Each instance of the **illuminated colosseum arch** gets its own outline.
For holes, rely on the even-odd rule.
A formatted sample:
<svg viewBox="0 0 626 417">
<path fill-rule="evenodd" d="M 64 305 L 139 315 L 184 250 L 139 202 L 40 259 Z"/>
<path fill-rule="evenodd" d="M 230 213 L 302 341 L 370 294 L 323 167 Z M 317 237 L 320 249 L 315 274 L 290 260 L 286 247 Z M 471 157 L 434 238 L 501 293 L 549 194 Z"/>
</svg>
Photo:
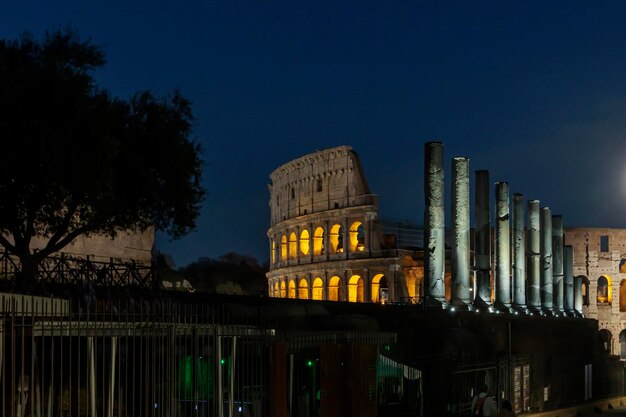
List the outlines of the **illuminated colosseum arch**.
<svg viewBox="0 0 626 417">
<path fill-rule="evenodd" d="M 348 302 L 364 302 L 364 288 L 363 279 L 358 275 L 352 275 L 348 283 Z"/>
<path fill-rule="evenodd" d="M 324 229 L 321 227 L 317 227 L 314 232 L 313 243 L 313 252 L 314 256 L 319 256 L 323 254 L 324 252 Z"/>
<path fill-rule="evenodd" d="M 288 289 L 288 298 L 296 298 L 296 285 L 294 280 L 292 279 L 289 280 Z"/>
<path fill-rule="evenodd" d="M 273 297 L 279 297 L 280 295 L 280 289 L 278 281 L 276 281 L 274 282 L 273 291 Z"/>
<path fill-rule="evenodd" d="M 301 231 L 300 238 L 300 250 L 303 255 L 309 255 L 310 251 L 310 239 L 309 230 L 305 229 Z"/>
<path fill-rule="evenodd" d="M 281 260 L 283 261 L 287 260 L 287 239 L 286 235 L 283 235 L 281 239 Z"/>
<path fill-rule="evenodd" d="M 350 252 L 361 252 L 365 250 L 364 239 L 364 229 L 362 223 L 359 221 L 355 221 L 350 227 L 349 233 L 350 247 Z"/>
<path fill-rule="evenodd" d="M 276 243 L 274 239 L 272 239 L 271 242 L 271 262 L 272 264 L 276 263 Z"/>
<path fill-rule="evenodd" d="M 329 236 L 330 252 L 331 254 L 340 253 L 344 252 L 343 245 L 343 235 L 342 226 L 339 224 L 334 224 L 330 230 Z"/>
<path fill-rule="evenodd" d="M 298 287 L 298 298 L 301 299 L 309 299 L 309 291 L 307 279 L 303 278 L 299 280 Z"/>
<path fill-rule="evenodd" d="M 320 277 L 316 277 L 313 281 L 311 299 L 316 300 L 323 300 L 323 281 Z"/>
<path fill-rule="evenodd" d="M 598 278 L 597 283 L 597 297 L 596 301 L 598 305 L 612 305 L 612 285 L 610 277 L 607 275 L 603 275 Z"/>
<path fill-rule="evenodd" d="M 282 298 L 286 298 L 286 285 L 284 280 L 281 280 L 280 285 L 280 297 Z"/>
<path fill-rule="evenodd" d="M 297 236 L 295 232 L 292 232 L 289 237 L 289 259 L 296 259 L 297 255 Z"/>
<path fill-rule="evenodd" d="M 371 287 L 371 301 L 377 303 L 381 302 L 381 292 L 387 293 L 388 289 L 388 281 L 385 275 L 381 273 L 382 274 L 377 274 L 372 278 Z"/>
<path fill-rule="evenodd" d="M 332 276 L 329 281 L 328 288 L 328 300 L 335 301 L 341 301 L 341 278 L 338 276 Z"/>
<path fill-rule="evenodd" d="M 576 278 L 580 279 L 581 287 L 582 302 L 584 306 L 589 306 L 589 292 L 590 284 L 589 280 L 586 276 L 582 275 L 581 275 Z"/>
</svg>

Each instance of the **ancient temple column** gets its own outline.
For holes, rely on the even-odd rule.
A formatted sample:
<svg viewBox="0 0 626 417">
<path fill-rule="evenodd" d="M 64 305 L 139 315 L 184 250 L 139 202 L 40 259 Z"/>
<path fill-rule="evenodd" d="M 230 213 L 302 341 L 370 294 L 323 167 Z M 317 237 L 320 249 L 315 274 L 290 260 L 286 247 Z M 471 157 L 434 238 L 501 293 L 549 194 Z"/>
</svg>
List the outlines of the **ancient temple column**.
<svg viewBox="0 0 626 417">
<path fill-rule="evenodd" d="M 573 247 L 569 245 L 564 247 L 564 301 L 563 306 L 565 311 L 569 314 L 573 313 L 574 309 L 574 290 L 573 267 Z"/>
<path fill-rule="evenodd" d="M 582 286 L 583 282 L 582 281 L 582 277 L 574 277 L 574 308 L 575 312 L 581 315 L 583 314 L 583 303 Z"/>
<path fill-rule="evenodd" d="M 552 240 L 553 262 L 553 307 L 556 313 L 563 311 L 564 301 L 564 282 L 563 284 L 564 271 L 563 260 L 564 262 L 563 245 L 563 232 L 562 215 L 554 215 L 552 218 Z"/>
<path fill-rule="evenodd" d="M 525 249 L 526 243 L 525 239 L 524 198 L 522 194 L 517 193 L 513 195 L 513 235 L 512 239 L 513 245 L 513 302 L 516 307 L 522 308 L 526 308 L 526 294 L 525 287 L 526 269 L 525 265 L 526 261 L 525 256 L 526 251 Z"/>
<path fill-rule="evenodd" d="M 496 281 L 495 286 L 496 293 L 495 302 L 497 306 L 508 308 L 511 304 L 510 245 L 510 226 L 509 219 L 510 215 L 509 192 L 508 182 L 496 182 L 495 186 L 496 208 L 496 214 L 495 219 L 496 223 L 495 250 L 495 277 Z"/>
<path fill-rule="evenodd" d="M 527 243 L 527 277 L 528 295 L 527 306 L 531 309 L 537 311 L 541 309 L 540 280 L 541 269 L 540 262 L 540 204 L 539 200 L 530 200 L 528 203 L 528 220 Z"/>
<path fill-rule="evenodd" d="M 425 146 L 425 217 L 424 224 L 425 258 L 424 262 L 425 276 L 425 295 L 429 304 L 442 305 L 445 301 L 445 289 L 444 285 L 445 261 L 445 225 L 444 202 L 444 177 L 443 142 L 427 142 Z"/>
<path fill-rule="evenodd" d="M 464 157 L 457 157 L 452 159 L 452 211 L 453 237 L 451 271 L 452 288 L 451 289 L 451 304 L 464 306 L 470 304 L 470 225 L 469 172 L 469 159 Z"/>
<path fill-rule="evenodd" d="M 553 280 L 552 225 L 551 210 L 547 207 L 543 207 L 541 210 L 541 222 L 540 226 L 541 230 L 541 278 L 540 282 L 542 307 L 544 311 L 552 312 L 553 308 Z"/>
<path fill-rule="evenodd" d="M 475 283 L 474 305 L 479 306 L 491 306 L 491 251 L 490 236 L 491 232 L 490 219 L 490 187 L 489 172 L 486 170 L 477 170 L 475 173 L 475 236 L 474 249 L 475 253 L 474 268 L 476 270 Z"/>
</svg>

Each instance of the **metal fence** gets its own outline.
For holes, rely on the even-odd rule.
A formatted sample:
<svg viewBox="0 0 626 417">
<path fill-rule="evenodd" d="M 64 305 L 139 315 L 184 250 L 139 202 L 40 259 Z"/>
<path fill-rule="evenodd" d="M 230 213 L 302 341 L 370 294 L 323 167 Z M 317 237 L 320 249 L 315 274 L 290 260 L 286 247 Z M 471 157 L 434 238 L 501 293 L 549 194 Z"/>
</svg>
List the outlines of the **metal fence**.
<svg viewBox="0 0 626 417">
<path fill-rule="evenodd" d="M 23 417 L 82 416 L 89 417 L 108 416 L 268 416 L 268 350 L 275 334 L 273 329 L 255 324 L 252 320 L 239 318 L 223 305 L 190 304 L 172 300 L 121 299 L 95 302 L 87 306 L 65 300 L 22 295 L 0 294 L 0 416 Z"/>
</svg>

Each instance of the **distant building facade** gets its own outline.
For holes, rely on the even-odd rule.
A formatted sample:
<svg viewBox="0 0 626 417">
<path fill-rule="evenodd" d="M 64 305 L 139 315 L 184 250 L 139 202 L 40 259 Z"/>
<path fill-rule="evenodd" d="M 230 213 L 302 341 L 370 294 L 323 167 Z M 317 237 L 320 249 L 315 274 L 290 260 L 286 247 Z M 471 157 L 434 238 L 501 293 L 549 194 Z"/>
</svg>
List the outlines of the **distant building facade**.
<svg viewBox="0 0 626 417">
<path fill-rule="evenodd" d="M 587 317 L 598 320 L 600 331 L 600 335 L 607 351 L 612 354 L 619 355 L 622 360 L 626 360 L 626 229 L 592 228 L 564 228 L 565 244 L 573 246 L 574 258 L 574 275 L 582 279 L 583 311 Z"/>
</svg>

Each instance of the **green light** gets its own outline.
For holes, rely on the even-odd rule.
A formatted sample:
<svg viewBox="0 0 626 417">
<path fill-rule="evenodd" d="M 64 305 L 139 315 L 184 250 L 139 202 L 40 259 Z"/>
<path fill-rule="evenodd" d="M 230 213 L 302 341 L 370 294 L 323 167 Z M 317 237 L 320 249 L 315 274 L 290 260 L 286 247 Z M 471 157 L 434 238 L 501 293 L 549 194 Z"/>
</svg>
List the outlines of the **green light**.
<svg viewBox="0 0 626 417">
<path fill-rule="evenodd" d="M 307 362 L 307 366 L 310 367 L 314 366 L 313 365 L 313 361 L 312 360 L 308 360 Z"/>
<path fill-rule="evenodd" d="M 220 365 L 224 365 L 225 363 L 225 359 L 221 358 L 223 359 L 220 359 Z"/>
</svg>

